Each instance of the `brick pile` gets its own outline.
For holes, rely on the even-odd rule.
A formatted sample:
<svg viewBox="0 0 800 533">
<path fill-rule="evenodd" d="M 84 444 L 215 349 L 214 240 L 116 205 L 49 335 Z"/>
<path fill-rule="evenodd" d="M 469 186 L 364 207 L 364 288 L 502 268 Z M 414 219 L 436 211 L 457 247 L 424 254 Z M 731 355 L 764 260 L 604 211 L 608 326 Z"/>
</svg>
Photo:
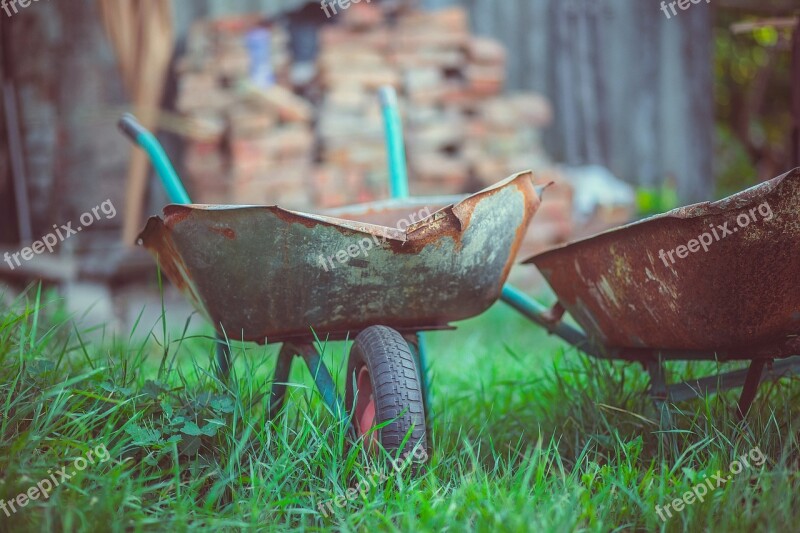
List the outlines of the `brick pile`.
<svg viewBox="0 0 800 533">
<path fill-rule="evenodd" d="M 506 52 L 500 42 L 470 34 L 467 13 L 459 7 L 430 12 L 410 10 L 399 13 L 391 22 L 379 5 L 361 2 L 340 13 L 341 23 L 322 28 L 319 70 L 324 99 L 320 109 L 321 185 L 334 193 L 353 183 L 361 184 L 359 198 L 385 194 L 386 162 L 380 111 L 375 95 L 380 85 L 392 85 L 398 90 L 404 125 L 412 193 L 419 195 L 458 193 L 479 189 L 521 169 L 545 166 L 546 158 L 538 133 L 552 119 L 548 100 L 536 94 L 501 95 L 504 87 Z"/>
<path fill-rule="evenodd" d="M 311 204 L 311 177 L 314 155 L 313 107 L 309 102 L 293 93 L 288 87 L 288 70 L 290 59 L 287 33 L 279 26 L 262 27 L 259 15 L 198 22 L 188 34 L 186 54 L 179 63 L 177 109 L 187 117 L 190 126 L 185 134 L 184 172 L 195 201 L 200 203 L 277 204 L 301 207 Z M 258 37 L 269 50 L 270 64 L 265 72 L 254 73 L 249 46 Z M 262 89 L 253 83 L 253 76 L 264 76 L 271 81 L 268 88 Z"/>
<path fill-rule="evenodd" d="M 397 88 L 405 135 L 411 192 L 417 196 L 473 192 L 524 169 L 543 170 L 542 182 L 554 178 L 560 185 L 547 190 L 547 205 L 537 217 L 536 241 L 540 244 L 561 241 L 571 233 L 571 194 L 567 182 L 550 166 L 539 135 L 552 118 L 550 103 L 537 93 L 504 93 L 507 52 L 498 41 L 470 34 L 467 13 L 459 7 L 430 12 L 408 9 L 391 13 L 377 3 L 360 2 L 335 16 L 320 29 L 316 77 L 306 94 L 317 94 L 313 102 L 293 93 L 288 73 L 291 63 L 286 32 L 278 26 L 269 26 L 271 66 L 275 83 L 268 90 L 253 87 L 248 35 L 263 23 L 257 15 L 197 23 L 188 36 L 187 50 L 178 67 L 179 77 L 178 109 L 190 120 L 183 169 L 195 201 L 209 203 L 277 204 L 297 208 L 324 208 L 386 198 L 388 173 L 382 118 L 376 90 L 385 84 Z"/>
</svg>

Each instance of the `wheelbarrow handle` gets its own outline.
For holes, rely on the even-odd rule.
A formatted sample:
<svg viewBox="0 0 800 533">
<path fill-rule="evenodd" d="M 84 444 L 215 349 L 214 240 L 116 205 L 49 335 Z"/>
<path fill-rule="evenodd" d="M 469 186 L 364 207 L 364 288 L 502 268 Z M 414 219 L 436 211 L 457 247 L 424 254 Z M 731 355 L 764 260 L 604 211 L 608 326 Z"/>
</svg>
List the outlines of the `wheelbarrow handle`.
<svg viewBox="0 0 800 533">
<path fill-rule="evenodd" d="M 132 114 L 126 112 L 118 122 L 119 129 L 134 143 L 138 145 L 146 152 L 157 172 L 171 203 L 176 204 L 192 204 L 191 200 L 174 168 L 165 152 L 155 136 L 142 125 L 138 121 Z"/>
<path fill-rule="evenodd" d="M 118 124 L 119 129 L 127 136 L 130 141 L 136 144 L 139 144 L 139 136 L 149 133 L 147 129 L 139 123 L 135 116 L 130 113 L 125 113 L 119 121 Z"/>
<path fill-rule="evenodd" d="M 390 190 L 392 198 L 409 198 L 408 177 L 402 125 L 399 113 L 397 95 L 395 89 L 390 86 L 380 87 L 379 94 L 383 116 L 390 174 Z"/>
</svg>

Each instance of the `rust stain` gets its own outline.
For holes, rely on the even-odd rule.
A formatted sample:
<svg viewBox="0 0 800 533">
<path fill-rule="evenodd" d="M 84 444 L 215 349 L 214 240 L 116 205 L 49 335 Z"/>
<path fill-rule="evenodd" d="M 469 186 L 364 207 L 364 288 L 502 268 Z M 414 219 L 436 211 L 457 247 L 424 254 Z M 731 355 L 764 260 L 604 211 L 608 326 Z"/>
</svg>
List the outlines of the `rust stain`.
<svg viewBox="0 0 800 533">
<path fill-rule="evenodd" d="M 170 205 L 164 208 L 164 223 L 167 228 L 171 229 L 176 225 L 187 219 L 192 214 L 192 209 L 186 206 L 178 205 Z"/>
<path fill-rule="evenodd" d="M 510 259 L 506 265 L 502 275 L 502 282 L 498 288 L 498 292 L 502 290 L 502 286 L 507 278 L 518 254 L 531 220 L 541 204 L 542 199 L 531 182 L 528 184 L 534 189 L 532 195 L 530 190 L 522 184 L 518 184 L 517 186 L 524 197 L 526 202 L 525 217 L 523 224 L 516 228 L 514 243 L 510 255 Z M 555 183 L 551 181 L 541 186 L 542 192 Z"/>
<path fill-rule="evenodd" d="M 307 228 L 312 229 L 321 224 L 321 222 L 300 214 L 274 206 L 271 206 L 266 208 L 275 214 L 281 220 L 289 224 L 300 224 Z"/>
<path fill-rule="evenodd" d="M 429 245 L 449 237 L 455 242 L 456 250 L 460 250 L 460 236 L 463 232 L 463 228 L 452 206 L 448 206 L 406 230 L 407 240 L 404 242 L 390 241 L 390 247 L 395 254 L 415 254 Z"/>
<path fill-rule="evenodd" d="M 230 228 L 224 228 L 212 226 L 209 226 L 209 230 L 213 232 L 221 235 L 226 238 L 230 240 L 234 240 L 236 238 L 236 234 L 234 230 Z"/>
<path fill-rule="evenodd" d="M 525 261 L 536 265 L 545 277 L 561 303 L 592 338 L 602 339 L 609 348 L 655 348 L 685 350 L 720 350 L 756 348 L 767 343 L 781 343 L 800 334 L 800 325 L 792 317 L 800 305 L 800 215 L 800 168 L 716 202 L 707 202 L 683 207 L 541 253 Z M 738 219 L 767 203 L 771 218 L 761 216 L 709 245 L 673 262 L 659 258 L 660 251 L 673 250 L 726 223 L 733 230 Z"/>
<path fill-rule="evenodd" d="M 529 223 L 541 203 L 530 172 L 523 172 L 438 211 L 402 231 L 386 226 L 291 211 L 275 206 L 167 206 L 163 222 L 154 216 L 141 235 L 142 244 L 155 255 L 166 276 L 173 281 L 206 316 L 211 316 L 217 330 L 233 338 L 258 342 L 292 338 L 311 338 L 315 334 L 356 331 L 374 323 L 419 330 L 444 327 L 450 322 L 479 314 L 497 300 Z M 370 238 L 369 254 L 352 254 L 347 263 L 325 263 L 326 252 L 363 242 L 366 237 Z M 202 236 L 208 229 L 227 237 L 225 242 L 215 239 L 212 247 Z M 397 201 L 385 207 L 395 214 L 408 207 Z M 420 205 L 420 199 L 410 199 L 408 205 Z M 371 216 L 381 216 L 377 209 Z"/>
<path fill-rule="evenodd" d="M 182 272 L 189 272 L 180 255 L 175 248 L 174 243 L 169 235 L 170 228 L 158 217 L 151 217 L 148 221 L 146 226 L 138 238 L 144 247 L 148 249 L 156 258 L 163 273 L 181 290 L 187 289 L 187 283 Z"/>
<path fill-rule="evenodd" d="M 496 194 L 505 188 L 514 188 L 523 196 L 525 206 L 523 223 L 515 229 L 515 237 L 512 252 L 502 274 L 503 282 L 509 273 L 529 223 L 540 204 L 540 199 L 533 186 L 533 175 L 529 172 L 522 172 L 494 186 L 477 193 L 454 205 L 446 207 L 424 220 L 410 226 L 407 231 L 408 241 L 399 245 L 392 243 L 392 249 L 397 253 L 413 254 L 427 246 L 449 236 L 455 242 L 456 250 L 460 251 L 462 246 L 461 237 L 470 225 L 476 206 L 487 198 Z"/>
</svg>

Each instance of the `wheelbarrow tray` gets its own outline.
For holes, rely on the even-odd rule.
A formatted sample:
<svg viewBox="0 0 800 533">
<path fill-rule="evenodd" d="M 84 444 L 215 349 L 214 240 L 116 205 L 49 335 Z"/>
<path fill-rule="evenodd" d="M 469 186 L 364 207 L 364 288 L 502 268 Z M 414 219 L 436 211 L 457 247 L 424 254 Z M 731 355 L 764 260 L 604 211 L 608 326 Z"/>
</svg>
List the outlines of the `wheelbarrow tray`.
<svg viewBox="0 0 800 533">
<path fill-rule="evenodd" d="M 168 205 L 162 218 L 152 216 L 138 239 L 155 257 L 164 273 L 214 326 L 220 334 L 235 339 L 263 343 L 307 339 L 313 336 L 338 338 L 375 324 L 416 331 L 446 327 L 449 322 L 480 314 L 497 300 L 529 223 L 541 202 L 529 172 L 523 172 L 440 210 L 404 230 L 293 211 L 274 206 Z M 357 250 L 342 264 L 336 258 L 337 252 Z"/>
<path fill-rule="evenodd" d="M 524 262 L 535 264 L 553 289 L 560 303 L 581 326 L 592 344 L 613 348 L 650 348 L 697 351 L 732 350 L 741 354 L 752 348 L 751 357 L 773 357 L 797 353 L 800 319 L 800 168 L 716 202 L 690 205 L 536 255 Z M 719 238 L 707 247 L 673 262 L 659 257 L 660 252 L 674 249 L 701 235 L 726 224 L 731 233 Z M 766 202 L 773 214 L 769 221 L 757 211 L 753 222 L 750 210 Z M 748 226 L 740 228 L 736 220 L 739 215 L 751 217 Z"/>
</svg>

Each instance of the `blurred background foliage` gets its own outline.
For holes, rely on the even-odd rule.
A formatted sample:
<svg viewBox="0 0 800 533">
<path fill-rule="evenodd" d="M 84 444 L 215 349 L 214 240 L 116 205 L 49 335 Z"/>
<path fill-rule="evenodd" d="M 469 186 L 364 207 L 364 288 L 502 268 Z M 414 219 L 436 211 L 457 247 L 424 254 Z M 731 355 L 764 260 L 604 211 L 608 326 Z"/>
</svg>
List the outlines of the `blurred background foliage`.
<svg viewBox="0 0 800 533">
<path fill-rule="evenodd" d="M 763 180 L 777 176 L 793 166 L 790 144 L 790 133 L 792 128 L 791 105 L 791 47 L 792 37 L 791 16 L 773 16 L 781 11 L 771 11 L 771 1 L 751 2 L 753 11 L 764 14 L 748 14 L 742 9 L 719 9 L 715 18 L 714 29 L 715 60 L 714 93 L 716 123 L 715 170 L 717 181 L 717 196 L 722 197 Z M 775 24 L 749 28 L 743 26 L 748 23 L 754 26 L 766 21 L 769 13 L 768 21 Z"/>
</svg>

